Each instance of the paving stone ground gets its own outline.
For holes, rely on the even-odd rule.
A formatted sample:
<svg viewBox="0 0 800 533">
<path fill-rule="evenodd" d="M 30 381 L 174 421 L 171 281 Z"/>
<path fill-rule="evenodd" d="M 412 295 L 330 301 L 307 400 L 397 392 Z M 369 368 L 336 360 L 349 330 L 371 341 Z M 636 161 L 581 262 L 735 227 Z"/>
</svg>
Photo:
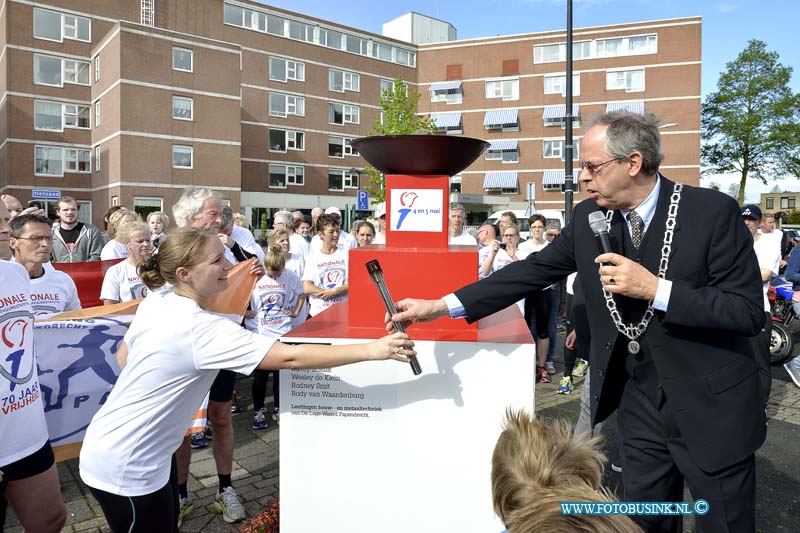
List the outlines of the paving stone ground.
<svg viewBox="0 0 800 533">
<path fill-rule="evenodd" d="M 773 367 L 773 386 L 768 407 L 769 427 L 766 442 L 757 453 L 757 531 L 762 532 L 800 531 L 800 445 L 800 389 L 790 381 L 782 367 Z M 250 379 L 241 377 L 236 383 L 244 413 L 233 415 L 235 430 L 234 485 L 250 516 L 258 513 L 268 501 L 279 497 L 279 426 L 272 422 L 267 430 L 256 431 L 251 429 L 252 409 L 250 402 Z M 212 504 L 216 490 L 217 482 L 211 447 L 193 451 L 189 488 L 195 500 L 195 510 L 180 531 L 210 533 L 238 531 L 238 527 L 227 524 L 213 510 Z M 69 515 L 64 532 L 109 532 L 98 504 L 79 479 L 77 459 L 58 464 L 58 470 Z M 576 390 L 570 395 L 555 394 L 556 383 L 562 374 L 557 374 L 552 384 L 536 385 L 536 416 L 567 419 L 574 423 L 579 411 L 581 378 L 576 380 Z M 612 417 L 603 430 L 603 451 L 610 460 L 617 458 L 616 422 Z M 604 478 L 606 485 L 622 495 L 621 476 L 607 467 Z M 17 533 L 23 531 L 10 510 L 5 531 Z M 686 519 L 685 531 L 694 532 L 692 521 Z M 557 353 L 556 368 L 563 371 L 561 355 Z M 685 492 L 685 501 L 690 501 L 689 493 Z"/>
</svg>

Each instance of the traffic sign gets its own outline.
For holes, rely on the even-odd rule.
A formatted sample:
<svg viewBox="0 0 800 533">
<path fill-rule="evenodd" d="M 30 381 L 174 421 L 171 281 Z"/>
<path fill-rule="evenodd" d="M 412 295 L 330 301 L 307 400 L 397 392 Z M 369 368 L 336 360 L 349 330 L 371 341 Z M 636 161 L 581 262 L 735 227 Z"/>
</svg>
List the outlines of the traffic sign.
<svg viewBox="0 0 800 533">
<path fill-rule="evenodd" d="M 57 199 L 61 198 L 61 191 L 57 190 L 32 189 L 32 199 Z"/>
<path fill-rule="evenodd" d="M 363 211 L 369 209 L 369 196 L 367 190 L 357 190 L 357 209 Z"/>
</svg>

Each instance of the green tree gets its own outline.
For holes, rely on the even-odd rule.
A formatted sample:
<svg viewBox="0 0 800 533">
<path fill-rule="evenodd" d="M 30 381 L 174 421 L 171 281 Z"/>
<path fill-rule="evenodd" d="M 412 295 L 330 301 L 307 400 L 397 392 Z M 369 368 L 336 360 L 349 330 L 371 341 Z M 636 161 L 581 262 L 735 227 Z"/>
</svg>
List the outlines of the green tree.
<svg viewBox="0 0 800 533">
<path fill-rule="evenodd" d="M 702 106 L 702 160 L 707 174 L 739 172 L 741 177 L 738 189 L 738 202 L 743 203 L 747 179 L 752 176 L 766 184 L 770 178 L 780 178 L 787 174 L 796 173 L 800 165 L 800 114 L 798 107 L 800 96 L 794 94 L 788 85 L 792 74 L 792 68 L 779 63 L 777 53 L 768 51 L 764 42 L 752 39 L 735 60 L 727 64 L 717 83 L 717 91 L 708 95 Z"/>
<path fill-rule="evenodd" d="M 417 115 L 417 106 L 421 95 L 417 92 L 410 93 L 401 76 L 394 79 L 392 87 L 383 90 L 379 102 L 382 112 L 373 125 L 373 129 L 370 135 L 407 135 L 422 132 L 436 132 L 436 126 L 430 119 L 429 115 Z M 368 165 L 364 169 L 368 176 L 370 184 L 366 188 L 369 192 L 373 203 L 380 203 L 385 201 L 385 176 L 375 168 Z"/>
</svg>

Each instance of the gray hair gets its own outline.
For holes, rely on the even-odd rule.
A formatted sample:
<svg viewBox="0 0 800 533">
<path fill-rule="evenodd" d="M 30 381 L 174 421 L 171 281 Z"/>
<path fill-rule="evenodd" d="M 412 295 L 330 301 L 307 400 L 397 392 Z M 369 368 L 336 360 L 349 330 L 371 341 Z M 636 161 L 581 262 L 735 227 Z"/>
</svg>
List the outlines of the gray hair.
<svg viewBox="0 0 800 533">
<path fill-rule="evenodd" d="M 210 198 L 216 198 L 221 201 L 223 197 L 209 188 L 190 188 L 185 191 L 174 205 L 172 210 L 176 225 L 179 227 L 185 227 L 189 226 L 191 221 L 199 216 L 205 201 Z"/>
<path fill-rule="evenodd" d="M 464 206 L 463 205 L 459 203 L 454 202 L 449 204 L 449 210 L 452 214 L 453 211 L 460 211 L 465 214 L 466 214 L 466 210 Z"/>
<path fill-rule="evenodd" d="M 222 207 L 220 218 L 221 222 L 220 229 L 226 230 L 232 227 L 233 223 L 234 214 L 233 209 L 228 205 Z"/>
<path fill-rule="evenodd" d="M 656 173 L 664 157 L 660 150 L 660 134 L 659 130 L 660 118 L 651 113 L 638 114 L 622 110 L 605 113 L 593 119 L 589 127 L 596 125 L 607 125 L 605 151 L 612 157 L 622 160 L 627 159 L 632 152 L 638 152 L 642 154 L 642 173 L 650 175 Z"/>
<path fill-rule="evenodd" d="M 291 212 L 284 210 L 282 210 L 275 213 L 273 218 L 275 223 L 284 223 L 288 227 L 293 227 L 293 216 Z"/>
</svg>

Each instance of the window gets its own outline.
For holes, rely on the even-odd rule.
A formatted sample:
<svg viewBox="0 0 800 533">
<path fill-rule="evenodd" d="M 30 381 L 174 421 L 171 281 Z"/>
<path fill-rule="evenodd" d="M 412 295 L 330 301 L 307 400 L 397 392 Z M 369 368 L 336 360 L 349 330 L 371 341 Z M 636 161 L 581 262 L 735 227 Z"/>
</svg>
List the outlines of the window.
<svg viewBox="0 0 800 533">
<path fill-rule="evenodd" d="M 172 119 L 192 121 L 193 119 L 193 98 L 187 97 L 173 96 L 172 101 Z"/>
<path fill-rule="evenodd" d="M 333 69 L 329 69 L 329 90 L 339 92 L 352 91 L 359 92 L 360 80 L 360 74 Z"/>
<path fill-rule="evenodd" d="M 293 20 L 288 20 L 289 30 L 289 38 L 307 42 L 314 42 L 314 26 Z"/>
<path fill-rule="evenodd" d="M 352 148 L 351 143 L 352 139 L 338 136 L 329 136 L 328 147 L 329 157 L 342 158 L 346 156 L 358 156 L 359 154 Z"/>
<path fill-rule="evenodd" d="M 646 36 L 628 37 L 628 54 L 633 55 L 644 54 L 657 52 L 657 35 L 648 35 Z"/>
<path fill-rule="evenodd" d="M 606 90 L 619 90 L 623 89 L 627 92 L 640 92 L 645 90 L 645 73 L 644 69 L 639 69 L 635 70 L 607 71 Z"/>
<path fill-rule="evenodd" d="M 573 60 L 587 59 L 591 58 L 591 41 L 584 41 L 575 43 L 573 43 Z M 564 50 L 566 47 L 564 44 Z"/>
<path fill-rule="evenodd" d="M 67 59 L 63 59 L 63 79 L 64 83 L 70 83 L 84 85 L 90 85 L 90 66 L 89 62 Z"/>
<path fill-rule="evenodd" d="M 593 41 L 584 41 L 573 43 L 573 60 L 656 53 L 657 49 L 657 34 L 640 36 L 622 37 L 607 39 L 600 39 Z M 534 63 L 560 62 L 566 60 L 566 43 L 552 44 L 534 46 Z"/>
<path fill-rule="evenodd" d="M 544 77 L 544 94 L 559 94 L 565 97 L 566 93 L 566 75 L 549 75 Z M 580 74 L 573 74 L 573 96 L 580 96 Z"/>
<path fill-rule="evenodd" d="M 368 51 L 368 40 L 352 35 L 346 35 L 346 50 L 352 53 L 363 55 L 367 55 Z"/>
<path fill-rule="evenodd" d="M 95 69 L 95 82 L 98 82 L 100 79 L 100 56 L 96 56 L 94 61 Z"/>
<path fill-rule="evenodd" d="M 345 188 L 358 189 L 359 178 L 358 173 L 343 169 L 329 169 L 329 183 L 328 185 L 329 191 L 343 191 Z"/>
<path fill-rule="evenodd" d="M 193 147 L 189 146 L 173 145 L 172 150 L 173 168 L 186 169 L 193 169 Z"/>
<path fill-rule="evenodd" d="M 63 87 L 62 68 L 62 62 L 61 58 L 50 56 L 34 54 L 34 84 Z"/>
<path fill-rule="evenodd" d="M 384 79 L 380 79 L 380 93 L 382 96 L 385 92 L 392 93 L 394 88 L 394 84 L 393 80 Z"/>
<path fill-rule="evenodd" d="M 550 117 L 544 119 L 544 127 L 554 127 L 558 126 L 565 130 L 566 122 L 566 118 L 562 116 L 563 117 Z M 573 128 L 580 128 L 580 116 L 576 115 L 573 115 L 572 120 L 573 124 Z"/>
<path fill-rule="evenodd" d="M 774 198 L 770 197 L 769 197 L 767 198 L 766 199 L 766 206 L 765 208 L 769 210 L 772 209 L 774 209 Z"/>
<path fill-rule="evenodd" d="M 378 59 L 388 61 L 392 61 L 392 47 L 385 43 L 373 42 L 372 51 L 372 56 Z"/>
<path fill-rule="evenodd" d="M 95 148 L 95 171 L 98 172 L 101 170 L 101 149 L 99 145 Z"/>
<path fill-rule="evenodd" d="M 320 28 L 319 33 L 319 41 L 321 45 L 339 50 L 343 49 L 342 48 L 343 38 L 343 34 L 340 32 L 325 28 Z"/>
<path fill-rule="evenodd" d="M 462 193 L 462 176 L 459 174 L 456 175 L 451 177 L 449 181 L 450 181 L 450 186 L 449 188 L 451 193 Z"/>
<path fill-rule="evenodd" d="M 445 102 L 448 104 L 458 104 L 462 103 L 462 87 L 459 81 L 457 87 L 445 87 L 439 88 L 432 86 L 430 91 L 432 103 L 441 102 Z"/>
<path fill-rule="evenodd" d="M 36 38 L 61 42 L 65 39 L 91 42 L 91 22 L 89 18 L 81 17 L 38 8 L 34 8 L 34 37 Z"/>
<path fill-rule="evenodd" d="M 791 196 L 793 197 L 781 197 L 780 200 L 780 208 L 783 209 L 794 209 L 795 207 L 795 197 Z"/>
<path fill-rule="evenodd" d="M 304 133 L 297 131 L 291 131 L 276 129 L 269 129 L 269 151 L 276 152 L 285 152 L 288 150 L 304 150 Z"/>
<path fill-rule="evenodd" d="M 558 158 L 564 161 L 565 157 L 565 143 L 564 139 L 550 140 L 545 139 L 544 142 L 544 151 L 543 158 Z M 573 153 L 573 161 L 577 161 L 579 158 L 578 148 L 579 144 L 574 138 L 572 151 Z"/>
<path fill-rule="evenodd" d="M 485 160 L 498 160 L 504 163 L 516 163 L 519 159 L 519 153 L 518 148 L 500 149 L 496 149 L 489 148 L 486 152 Z"/>
<path fill-rule="evenodd" d="M 239 26 L 243 26 L 244 10 L 243 8 L 226 3 L 224 5 L 224 23 Z"/>
<path fill-rule="evenodd" d="M 98 128 L 100 125 L 100 101 L 98 100 L 95 104 L 95 128 Z"/>
<path fill-rule="evenodd" d="M 304 82 L 304 63 L 277 57 L 269 57 L 269 80 L 284 82 L 291 80 Z"/>
<path fill-rule="evenodd" d="M 359 124 L 359 106 L 331 102 L 329 105 L 329 124 L 336 124 L 340 125 L 347 124 Z"/>
<path fill-rule="evenodd" d="M 269 99 L 269 116 L 286 117 L 289 115 L 304 116 L 304 97 L 297 96 L 280 93 L 270 92 Z"/>
<path fill-rule="evenodd" d="M 35 175 L 40 176 L 48 176 L 63 177 L 63 148 L 59 147 L 43 146 L 35 146 Z"/>
<path fill-rule="evenodd" d="M 163 199 L 159 197 L 139 197 L 135 196 L 133 202 L 134 211 L 145 221 L 150 213 L 163 210 Z"/>
<path fill-rule="evenodd" d="M 78 149 L 72 149 L 68 148 L 64 150 L 64 167 L 65 171 L 85 173 L 91 172 L 91 165 L 90 150 Z"/>
<path fill-rule="evenodd" d="M 500 80 L 492 80 L 486 81 L 486 98 L 502 98 L 502 100 L 519 100 L 519 80 L 515 78 L 516 79 Z"/>
<path fill-rule="evenodd" d="M 303 186 L 304 182 L 304 167 L 295 165 L 279 165 L 269 164 L 269 188 L 287 188 L 287 185 Z"/>
<path fill-rule="evenodd" d="M 176 47 L 172 47 L 172 69 L 174 70 L 188 72 L 193 72 L 193 51 L 194 50 Z"/>
<path fill-rule="evenodd" d="M 35 130 L 63 132 L 63 104 L 56 102 L 51 102 L 36 100 L 34 103 L 34 126 Z"/>
<path fill-rule="evenodd" d="M 266 32 L 274 35 L 283 36 L 285 35 L 285 31 L 286 19 L 275 15 L 271 15 L 267 18 L 265 14 L 255 12 L 251 12 L 252 18 L 252 28 L 260 31 L 264 31 L 263 28 L 262 17 L 266 18 Z M 259 19 L 258 27 L 256 28 L 256 17 L 260 18 Z"/>
<path fill-rule="evenodd" d="M 597 45 L 597 57 L 613 57 L 621 55 L 623 42 L 623 38 L 611 39 L 597 40 L 596 47 Z"/>
<path fill-rule="evenodd" d="M 64 127 L 87 129 L 90 129 L 90 110 L 89 106 L 76 105 L 72 104 L 64 104 L 63 108 L 64 118 Z"/>
</svg>

